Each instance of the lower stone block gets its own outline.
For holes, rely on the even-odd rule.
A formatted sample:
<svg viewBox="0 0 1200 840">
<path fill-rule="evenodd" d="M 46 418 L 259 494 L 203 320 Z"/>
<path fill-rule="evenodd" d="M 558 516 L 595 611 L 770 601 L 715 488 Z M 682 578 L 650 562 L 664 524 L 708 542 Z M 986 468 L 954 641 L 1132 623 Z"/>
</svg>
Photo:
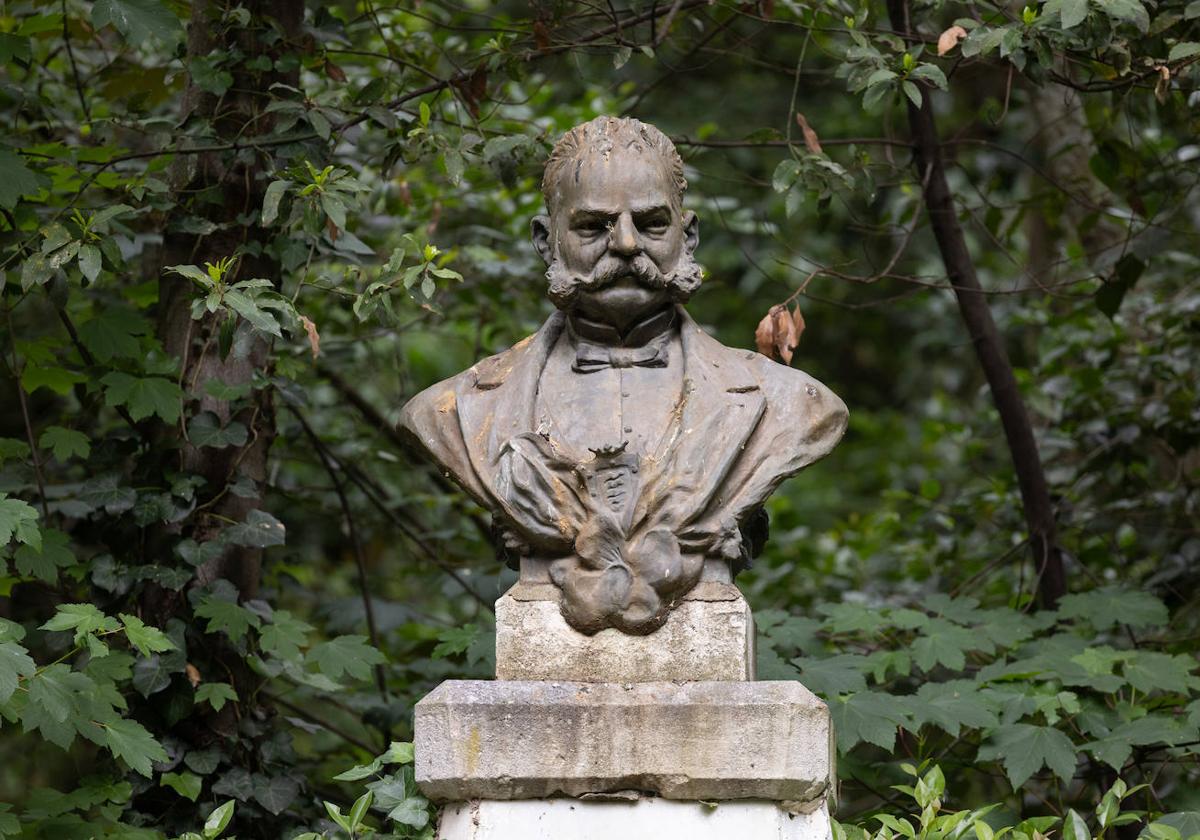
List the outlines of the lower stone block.
<svg viewBox="0 0 1200 840">
<path fill-rule="evenodd" d="M 672 840 L 679 837 L 689 840 L 831 840 L 829 812 L 823 805 L 808 813 L 793 814 L 769 802 L 721 803 L 714 807 L 699 803 L 643 798 L 629 802 L 604 802 L 568 799 L 463 802 L 445 807 L 437 835 L 438 840 L 630 840 Z"/>
<path fill-rule="evenodd" d="M 646 792 L 669 799 L 712 800 L 758 799 L 810 804 L 824 802 L 833 778 L 830 718 L 826 705 L 797 682 L 600 683 L 512 681 L 447 681 L 418 703 L 415 710 L 416 781 L 427 796 L 437 801 L 534 799 L 626 791 Z"/>
</svg>

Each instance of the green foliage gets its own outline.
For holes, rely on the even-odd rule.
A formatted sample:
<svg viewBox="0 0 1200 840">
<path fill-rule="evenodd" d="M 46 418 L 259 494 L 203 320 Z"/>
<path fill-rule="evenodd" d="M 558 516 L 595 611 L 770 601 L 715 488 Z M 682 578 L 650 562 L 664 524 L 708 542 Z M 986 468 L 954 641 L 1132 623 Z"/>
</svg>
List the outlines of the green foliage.
<svg viewBox="0 0 1200 840">
<path fill-rule="evenodd" d="M 1063 599 L 1058 611 L 1032 615 L 1006 608 L 982 608 L 977 599 L 931 596 L 919 609 L 842 604 L 826 610 L 821 623 L 776 612 L 760 613 L 760 677 L 798 679 L 829 700 L 845 768 L 868 785 L 884 785 L 893 771 L 866 744 L 892 753 L 899 733 L 914 760 L 957 758 L 964 781 L 967 767 L 987 775 L 996 764 L 1016 792 L 1047 770 L 1067 785 L 1090 759 L 1125 774 L 1134 768 L 1133 753 L 1162 752 L 1164 761 L 1189 765 L 1200 737 L 1200 718 L 1188 712 L 1200 702 L 1200 665 L 1193 657 L 1154 650 L 1164 643 L 1168 613 L 1162 602 L 1144 592 L 1106 588 Z M 1130 644 L 1136 628 L 1137 647 Z"/>
<path fill-rule="evenodd" d="M 740 583 L 760 619 L 760 677 L 801 680 L 831 702 L 842 756 L 839 837 L 1042 840 L 1049 834 L 1183 840 L 1198 834 L 1197 558 L 1197 216 L 1194 196 L 1200 9 L 1194 0 L 1056 0 L 1028 5 L 908 3 L 919 38 L 902 38 L 883 3 L 491 4 L 208 6 L 147 0 L 8 6 L 0 28 L 0 617 L 0 836 L 151 838 L 431 837 L 435 811 L 412 783 L 411 705 L 443 678 L 492 675 L 492 619 L 486 607 L 510 584 L 478 508 L 407 457 L 392 429 L 398 405 L 417 390 L 523 338 L 545 317 L 541 262 L 527 244 L 529 217 L 542 210 L 539 165 L 562 130 L 599 113 L 633 113 L 678 138 L 708 276 L 690 311 L 725 343 L 749 348 L 760 316 L 782 300 L 805 311 L 797 362 L 844 396 L 854 416 L 845 444 L 771 500 L 772 540 Z M 910 102 L 934 112 L 959 222 L 1034 422 L 1072 592 L 1053 610 L 1034 611 L 1039 588 L 1010 454 L 958 317 L 903 123 Z"/>
</svg>

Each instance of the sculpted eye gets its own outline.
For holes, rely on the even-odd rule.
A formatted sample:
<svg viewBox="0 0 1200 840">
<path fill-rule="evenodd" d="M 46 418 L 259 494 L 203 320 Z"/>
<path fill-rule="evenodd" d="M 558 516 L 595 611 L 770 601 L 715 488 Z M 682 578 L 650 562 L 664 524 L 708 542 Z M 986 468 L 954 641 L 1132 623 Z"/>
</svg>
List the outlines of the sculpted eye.
<svg viewBox="0 0 1200 840">
<path fill-rule="evenodd" d="M 589 219 L 578 222 L 573 226 L 575 231 L 580 234 L 586 236 L 595 236 L 607 231 L 609 227 L 605 222 L 599 219 Z"/>
<path fill-rule="evenodd" d="M 640 221 L 639 225 L 639 229 L 646 233 L 654 235 L 660 235 L 666 232 L 670 226 L 670 219 L 664 216 L 657 215 Z"/>
</svg>

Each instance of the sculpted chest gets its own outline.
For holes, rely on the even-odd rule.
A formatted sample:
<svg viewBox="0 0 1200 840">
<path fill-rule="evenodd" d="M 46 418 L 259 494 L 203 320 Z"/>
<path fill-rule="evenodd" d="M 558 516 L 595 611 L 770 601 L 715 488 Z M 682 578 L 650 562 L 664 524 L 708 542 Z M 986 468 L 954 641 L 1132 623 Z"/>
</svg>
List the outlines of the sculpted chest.
<svg viewBox="0 0 1200 840">
<path fill-rule="evenodd" d="M 528 569 L 542 569 L 562 592 L 562 612 L 571 625 L 588 634 L 610 626 L 631 633 L 651 633 L 665 621 L 673 604 L 698 583 L 704 567 L 739 566 L 748 559 L 748 540 L 741 530 L 778 483 L 828 451 L 844 429 L 845 408 L 835 396 L 813 379 L 745 351 L 727 349 L 706 335 L 680 307 L 677 354 L 665 367 L 608 368 L 584 374 L 571 370 L 571 344 L 564 340 L 565 317 L 557 312 L 531 339 L 416 397 L 405 409 L 400 423 L 421 450 L 491 510 L 529 557 Z M 610 392 L 636 382 L 641 389 Z"/>
</svg>

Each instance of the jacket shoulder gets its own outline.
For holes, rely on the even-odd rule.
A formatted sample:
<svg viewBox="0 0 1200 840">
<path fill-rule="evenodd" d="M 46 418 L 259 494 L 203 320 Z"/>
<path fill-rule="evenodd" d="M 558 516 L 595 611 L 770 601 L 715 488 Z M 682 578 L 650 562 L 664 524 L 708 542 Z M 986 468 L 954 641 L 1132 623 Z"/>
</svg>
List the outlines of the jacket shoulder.
<svg viewBox="0 0 1200 840">
<path fill-rule="evenodd" d="M 770 421 L 787 423 L 808 440 L 827 452 L 842 438 L 848 423 L 848 410 L 843 400 L 824 384 L 806 372 L 780 363 L 754 351 L 742 351 L 745 355 L 745 361 L 756 379 L 767 401 L 767 417 Z"/>
</svg>

